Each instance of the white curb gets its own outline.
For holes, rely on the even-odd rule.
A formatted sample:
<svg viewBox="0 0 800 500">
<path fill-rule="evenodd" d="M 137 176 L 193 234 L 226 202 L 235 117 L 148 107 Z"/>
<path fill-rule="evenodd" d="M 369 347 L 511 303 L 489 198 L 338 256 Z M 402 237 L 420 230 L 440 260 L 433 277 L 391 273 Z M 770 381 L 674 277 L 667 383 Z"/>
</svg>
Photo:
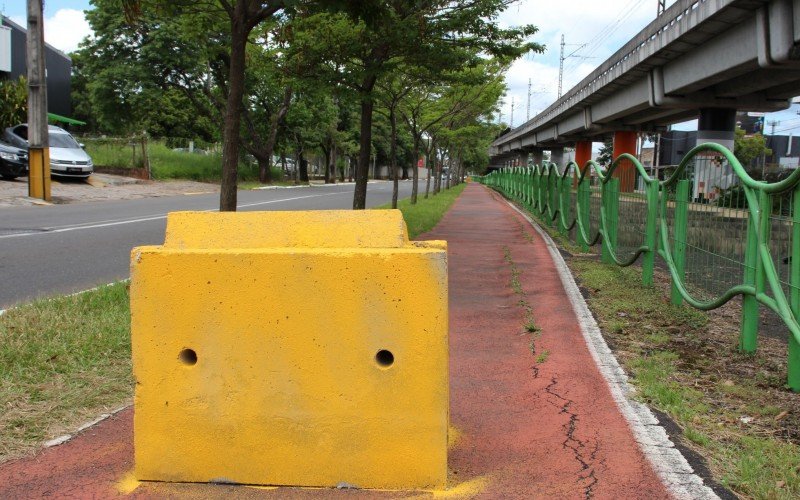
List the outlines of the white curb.
<svg viewBox="0 0 800 500">
<path fill-rule="evenodd" d="M 627 375 L 621 367 L 603 338 L 601 332 L 570 271 L 552 238 L 530 217 L 511 203 L 505 200 L 511 207 L 526 219 L 539 234 L 544 239 L 579 322 L 580 328 L 594 361 L 604 378 L 619 409 L 628 422 L 635 439 L 653 467 L 656 473 L 673 496 L 679 499 L 715 499 L 719 498 L 694 471 L 692 467 L 670 439 L 667 433 L 647 406 L 631 398 L 636 389 L 629 384 Z"/>
</svg>

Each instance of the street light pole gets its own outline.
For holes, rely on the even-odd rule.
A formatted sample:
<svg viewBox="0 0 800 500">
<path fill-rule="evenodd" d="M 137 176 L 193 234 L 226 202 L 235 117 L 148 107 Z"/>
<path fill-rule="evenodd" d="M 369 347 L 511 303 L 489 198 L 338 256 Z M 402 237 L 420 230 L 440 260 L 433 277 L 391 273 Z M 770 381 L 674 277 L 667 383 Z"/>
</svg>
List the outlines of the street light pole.
<svg viewBox="0 0 800 500">
<path fill-rule="evenodd" d="M 28 132 L 29 154 L 29 196 L 47 201 L 51 199 L 48 126 L 47 119 L 47 95 L 45 65 L 45 54 L 43 20 L 43 0 L 27 0 L 27 67 L 28 89 Z"/>
</svg>

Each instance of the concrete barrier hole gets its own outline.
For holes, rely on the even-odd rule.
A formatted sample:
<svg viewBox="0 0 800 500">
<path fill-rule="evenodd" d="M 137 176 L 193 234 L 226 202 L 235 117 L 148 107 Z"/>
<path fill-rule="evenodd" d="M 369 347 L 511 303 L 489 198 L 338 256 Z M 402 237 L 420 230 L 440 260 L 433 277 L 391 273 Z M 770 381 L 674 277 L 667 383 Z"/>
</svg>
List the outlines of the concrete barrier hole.
<svg viewBox="0 0 800 500">
<path fill-rule="evenodd" d="M 191 349 L 184 349 L 180 352 L 179 357 L 180 361 L 186 365 L 195 365 L 197 362 L 197 355 L 195 351 Z"/>
<path fill-rule="evenodd" d="M 375 358 L 378 365 L 385 368 L 392 366 L 394 362 L 394 356 L 392 352 L 388 350 L 379 350 L 376 355 Z"/>
</svg>

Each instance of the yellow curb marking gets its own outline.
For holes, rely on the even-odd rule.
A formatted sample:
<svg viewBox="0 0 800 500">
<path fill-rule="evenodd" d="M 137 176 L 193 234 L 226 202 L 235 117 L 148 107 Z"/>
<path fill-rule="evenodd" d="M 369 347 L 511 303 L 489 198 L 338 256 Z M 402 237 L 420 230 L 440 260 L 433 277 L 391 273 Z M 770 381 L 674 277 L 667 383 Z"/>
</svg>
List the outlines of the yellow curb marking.
<svg viewBox="0 0 800 500">
<path fill-rule="evenodd" d="M 133 492 L 140 484 L 142 483 L 135 478 L 133 471 L 130 471 L 123 476 L 115 485 L 118 492 L 124 495 L 127 495 Z"/>
<path fill-rule="evenodd" d="M 451 425 L 448 429 L 448 451 L 454 448 L 458 445 L 461 440 L 462 436 L 462 432 L 456 427 Z"/>
</svg>

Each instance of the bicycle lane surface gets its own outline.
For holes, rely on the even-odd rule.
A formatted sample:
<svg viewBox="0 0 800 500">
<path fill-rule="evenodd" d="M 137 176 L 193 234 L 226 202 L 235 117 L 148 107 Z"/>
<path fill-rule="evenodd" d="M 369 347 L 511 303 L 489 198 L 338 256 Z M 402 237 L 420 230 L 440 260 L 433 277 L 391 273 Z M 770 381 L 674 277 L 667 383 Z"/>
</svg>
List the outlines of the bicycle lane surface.
<svg viewBox="0 0 800 500">
<path fill-rule="evenodd" d="M 83 432 L 65 444 L 44 450 L 33 457 L 0 465 L 0 498 L 56 497 L 104 498 L 119 494 L 151 499 L 169 496 L 209 498 L 233 496 L 239 498 L 393 497 L 564 498 L 667 498 L 671 497 L 642 453 L 585 344 L 578 321 L 544 241 L 527 222 L 491 190 L 471 183 L 436 228 L 419 239 L 443 239 L 449 241 L 450 302 L 451 438 L 448 491 L 434 494 L 422 492 L 389 492 L 319 489 L 261 488 L 221 485 L 138 483 L 132 476 L 132 409 L 125 410 Z M 538 330 L 530 334 L 525 325 L 531 321 Z"/>
</svg>

